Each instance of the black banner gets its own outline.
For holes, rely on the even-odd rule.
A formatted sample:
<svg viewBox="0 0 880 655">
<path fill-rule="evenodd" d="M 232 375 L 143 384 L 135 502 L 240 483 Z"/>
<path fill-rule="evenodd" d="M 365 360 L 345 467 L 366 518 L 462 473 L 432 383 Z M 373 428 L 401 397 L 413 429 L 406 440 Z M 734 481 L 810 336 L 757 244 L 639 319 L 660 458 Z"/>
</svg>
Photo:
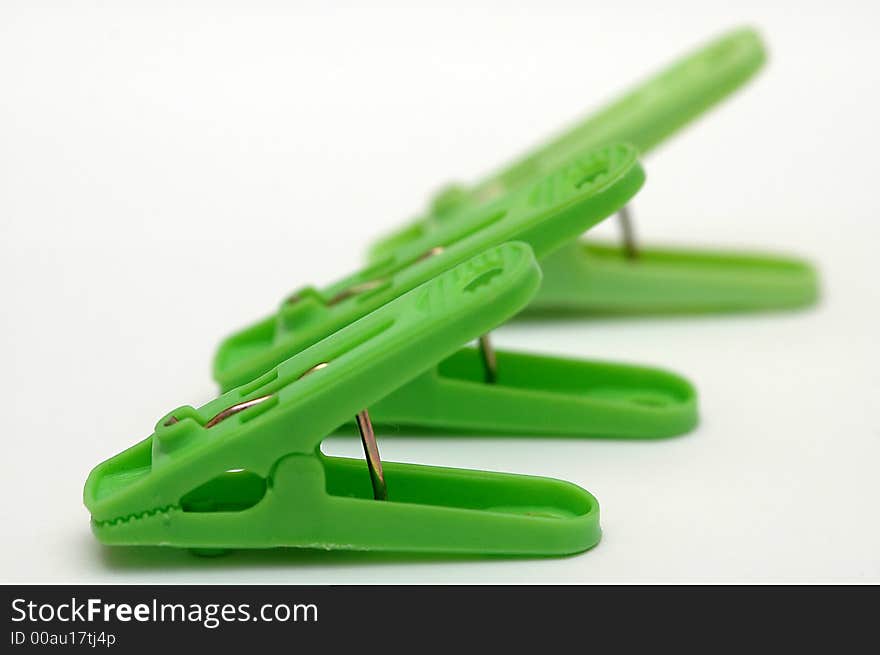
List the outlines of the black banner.
<svg viewBox="0 0 880 655">
<path fill-rule="evenodd" d="M 876 649 L 880 591 L 877 587 L 412 587 L 183 586 L 11 586 L 2 588 L 7 630 L 0 652 L 53 651 L 80 649 L 137 652 L 191 648 L 223 652 L 284 647 L 285 652 L 335 652 L 344 647 L 370 652 L 434 650 L 441 646 L 467 652 L 478 646 L 546 646 L 561 639 L 579 639 L 585 647 L 602 641 L 619 648 L 697 643 L 710 634 L 709 651 L 721 643 L 765 644 L 774 636 L 787 646 L 806 639 L 814 647 L 823 637 L 838 648 L 848 643 Z"/>
</svg>

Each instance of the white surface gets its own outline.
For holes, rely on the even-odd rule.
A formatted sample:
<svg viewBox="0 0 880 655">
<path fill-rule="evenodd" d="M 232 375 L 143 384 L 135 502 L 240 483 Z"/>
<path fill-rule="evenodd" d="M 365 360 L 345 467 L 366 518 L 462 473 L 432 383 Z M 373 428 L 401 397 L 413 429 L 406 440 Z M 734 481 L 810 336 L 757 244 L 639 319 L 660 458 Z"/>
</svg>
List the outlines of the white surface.
<svg viewBox="0 0 880 655">
<path fill-rule="evenodd" d="M 371 9 L 244 2 L 223 7 L 81 2 L 77 10 L 53 9 L 48 3 L 4 2 L 0 8 L 0 279 L 4 280 L 0 351 L 3 374 L 2 580 L 41 582 L 557 582 L 880 581 L 880 445 L 877 259 L 878 238 L 878 4 L 872 3 L 543 2 L 531 6 L 471 5 L 415 9 L 402 2 Z M 649 181 L 634 205 L 641 239 L 782 249 L 810 257 L 822 268 L 824 300 L 811 311 L 779 315 L 611 320 L 505 327 L 496 333 L 496 343 L 523 349 L 660 365 L 687 374 L 700 388 L 703 423 L 689 436 L 650 443 L 544 439 L 384 439 L 383 458 L 554 476 L 588 487 L 602 502 L 604 537 L 599 547 L 578 557 L 544 560 L 435 560 L 292 552 L 244 554 L 208 561 L 166 551 L 109 552 L 91 538 L 80 492 L 90 467 L 147 434 L 167 409 L 212 398 L 209 364 L 214 347 L 227 332 L 269 311 L 284 293 L 305 282 L 326 283 L 358 267 L 367 241 L 420 210 L 430 192 L 449 178 L 473 179 L 696 44 L 742 21 L 760 26 L 772 50 L 770 65 L 746 90 L 652 155 L 646 163 Z M 356 440 L 332 439 L 330 452 L 359 453 Z"/>
</svg>

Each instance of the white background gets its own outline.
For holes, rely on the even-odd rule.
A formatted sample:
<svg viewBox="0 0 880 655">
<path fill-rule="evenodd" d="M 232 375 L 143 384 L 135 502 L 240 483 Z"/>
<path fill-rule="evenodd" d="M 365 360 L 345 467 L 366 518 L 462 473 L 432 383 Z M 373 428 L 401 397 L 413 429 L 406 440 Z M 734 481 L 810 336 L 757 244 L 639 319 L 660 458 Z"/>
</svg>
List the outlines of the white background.
<svg viewBox="0 0 880 655">
<path fill-rule="evenodd" d="M 2 580 L 8 582 L 703 582 L 880 582 L 880 376 L 878 372 L 878 115 L 878 4 L 873 2 L 544 2 L 451 3 L 419 8 L 403 2 L 368 8 L 361 3 L 172 3 L 78 2 L 76 10 L 39 2 L 3 2 L 0 9 L 0 237 L 2 404 Z M 762 248 L 802 254 L 821 268 L 824 298 L 816 309 L 786 314 L 603 320 L 507 326 L 495 332 L 496 344 L 523 349 L 657 365 L 683 372 L 700 387 L 702 423 L 691 435 L 657 442 L 627 443 L 609 440 L 388 438 L 379 441 L 384 459 L 549 475 L 590 488 L 602 503 L 604 539 L 596 549 L 572 558 L 536 560 L 407 558 L 293 551 L 242 553 L 207 561 L 177 551 L 105 549 L 92 538 L 80 491 L 91 466 L 147 435 L 160 415 L 179 404 L 206 402 L 215 392 L 209 369 L 213 349 L 225 334 L 273 309 L 283 294 L 305 283 L 324 284 L 356 269 L 370 240 L 420 211 L 431 191 L 450 179 L 473 180 L 701 42 L 743 21 L 760 27 L 772 53 L 767 69 L 745 90 L 658 150 L 646 161 L 648 183 L 633 205 L 642 240 Z M 330 453 L 360 454 L 358 440 L 337 438 L 325 444 Z"/>
</svg>

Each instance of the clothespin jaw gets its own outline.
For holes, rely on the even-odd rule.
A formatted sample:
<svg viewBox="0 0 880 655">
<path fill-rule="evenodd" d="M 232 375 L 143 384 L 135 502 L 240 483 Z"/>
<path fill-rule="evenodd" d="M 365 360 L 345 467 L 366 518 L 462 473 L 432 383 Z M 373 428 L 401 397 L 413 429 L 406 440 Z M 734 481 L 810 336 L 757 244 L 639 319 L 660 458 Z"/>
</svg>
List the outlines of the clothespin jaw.
<svg viewBox="0 0 880 655">
<path fill-rule="evenodd" d="M 234 334 L 221 344 L 214 361 L 214 377 L 224 390 L 243 384 L 290 357 L 440 273 L 491 247 L 514 239 L 529 243 L 538 257 L 547 255 L 622 207 L 644 183 L 644 173 L 632 146 L 618 145 L 601 148 L 576 158 L 550 175 L 521 190 L 457 215 L 441 218 L 420 236 L 414 237 L 385 258 L 322 290 L 307 287 L 283 300 L 276 313 Z"/>
<path fill-rule="evenodd" d="M 809 263 L 792 257 L 762 254 L 637 247 L 628 215 L 621 211 L 621 222 L 624 228 L 624 245 L 617 248 L 591 242 L 573 241 L 541 259 L 544 276 L 542 288 L 528 312 L 532 315 L 566 313 L 590 314 L 608 312 L 637 314 L 788 309 L 810 305 L 818 296 L 817 274 Z M 753 29 L 741 28 L 728 33 L 683 58 L 555 138 L 473 186 L 452 185 L 435 196 L 427 215 L 376 242 L 368 253 L 371 261 L 386 257 L 415 237 L 429 231 L 440 219 L 512 192 L 553 169 L 581 151 L 611 142 L 630 142 L 644 155 L 747 82 L 764 64 L 766 55 L 760 36 Z"/>
<path fill-rule="evenodd" d="M 485 332 L 523 308 L 538 287 L 541 274 L 529 246 L 510 242 L 462 263 L 292 357 L 259 378 L 226 393 L 201 408 L 181 407 L 162 418 L 150 437 L 93 469 L 83 493 L 97 539 L 112 545 L 159 545 L 198 549 L 263 548 L 284 546 L 334 549 L 549 555 L 568 554 L 588 549 L 599 540 L 598 505 L 589 493 L 574 485 L 549 479 L 378 462 L 378 475 L 368 450 L 368 462 L 322 455 L 319 442 L 336 427 L 452 353 L 461 343 Z M 388 485 L 384 501 L 376 491 L 376 474 Z"/>
</svg>

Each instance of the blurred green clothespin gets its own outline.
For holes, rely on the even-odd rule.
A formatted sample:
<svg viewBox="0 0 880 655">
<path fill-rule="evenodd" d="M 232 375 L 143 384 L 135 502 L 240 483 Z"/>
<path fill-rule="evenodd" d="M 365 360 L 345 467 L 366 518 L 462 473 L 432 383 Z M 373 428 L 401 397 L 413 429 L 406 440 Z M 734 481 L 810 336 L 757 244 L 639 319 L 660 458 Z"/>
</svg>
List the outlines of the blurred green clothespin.
<svg viewBox="0 0 880 655">
<path fill-rule="evenodd" d="M 531 313 L 629 313 L 633 314 L 764 310 L 800 307 L 813 303 L 818 295 L 817 275 L 809 263 L 795 258 L 764 254 L 690 250 L 675 248 L 656 248 L 637 245 L 628 206 L 619 211 L 624 237 L 622 247 L 575 240 L 541 260 L 544 277 L 541 289 L 527 311 Z M 471 187 L 451 186 L 435 196 L 427 215 L 378 241 L 370 250 L 370 261 L 378 261 L 467 210 L 531 183 L 580 152 L 611 143 L 631 142 L 643 155 L 743 85 L 763 66 L 766 52 L 756 31 L 743 27 L 726 34 L 680 60 L 556 138 Z"/>
</svg>

